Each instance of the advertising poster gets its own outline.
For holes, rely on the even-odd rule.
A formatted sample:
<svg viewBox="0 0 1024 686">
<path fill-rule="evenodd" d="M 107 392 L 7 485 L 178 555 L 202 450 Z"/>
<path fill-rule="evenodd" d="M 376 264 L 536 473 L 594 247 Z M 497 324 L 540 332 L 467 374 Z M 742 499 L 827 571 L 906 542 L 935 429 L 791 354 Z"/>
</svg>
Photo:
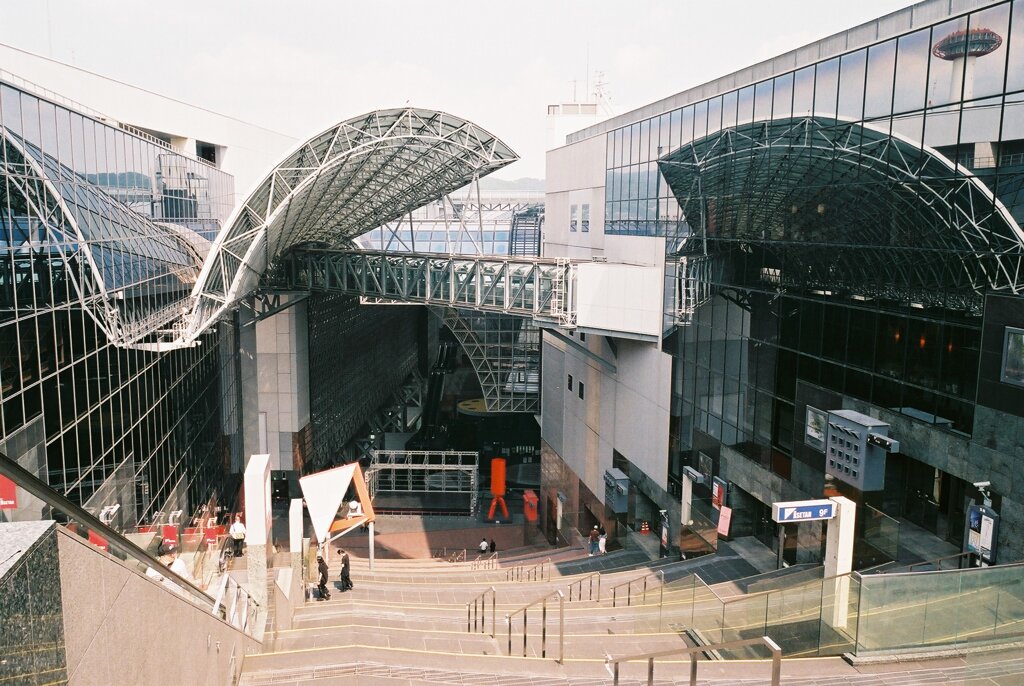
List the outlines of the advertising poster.
<svg viewBox="0 0 1024 686">
<path fill-rule="evenodd" d="M 714 508 L 720 510 L 726 503 L 726 482 L 722 479 L 718 477 L 714 477 L 712 485 L 712 504 Z"/>
<path fill-rule="evenodd" d="M 16 484 L 5 476 L 0 475 L 0 509 L 17 509 L 17 501 Z"/>
<path fill-rule="evenodd" d="M 821 410 L 808 405 L 806 409 L 805 436 L 805 444 L 818 450 L 824 452 L 825 448 L 827 428 L 827 414 Z"/>
<path fill-rule="evenodd" d="M 718 534 L 722 536 L 728 537 L 731 520 L 731 508 L 727 506 L 721 506 L 720 513 L 717 529 Z"/>
<path fill-rule="evenodd" d="M 964 552 L 975 553 L 984 565 L 995 564 L 996 556 L 996 544 L 998 533 L 999 514 L 991 508 L 983 505 L 971 505 L 967 513 L 966 528 L 964 540 Z"/>
</svg>

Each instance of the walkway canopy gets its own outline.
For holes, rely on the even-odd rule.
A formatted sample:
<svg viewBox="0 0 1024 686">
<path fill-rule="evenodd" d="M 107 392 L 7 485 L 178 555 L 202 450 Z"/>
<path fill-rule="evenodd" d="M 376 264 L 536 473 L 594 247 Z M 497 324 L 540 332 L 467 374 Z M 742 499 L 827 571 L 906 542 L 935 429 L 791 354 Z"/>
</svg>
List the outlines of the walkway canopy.
<svg viewBox="0 0 1024 686">
<path fill-rule="evenodd" d="M 659 161 L 659 167 L 682 208 L 694 235 L 706 238 L 710 253 L 735 249 L 748 253 L 748 271 L 771 283 L 823 289 L 911 302 L 977 309 L 984 291 L 1024 293 L 1024 234 L 1005 206 L 972 171 L 954 164 L 933 149 L 868 125 L 815 116 L 748 123 L 723 130 L 671 152 Z"/>
<path fill-rule="evenodd" d="M 233 305 L 256 290 L 261 277 L 281 255 L 294 246 L 314 244 L 324 247 L 350 247 L 354 238 L 440 198 L 473 181 L 518 159 L 509 147 L 488 132 L 463 119 L 437 111 L 405 108 L 377 111 L 342 122 L 307 141 L 275 168 L 232 216 L 215 243 L 193 291 L 195 305 L 187 321 L 185 340 L 193 340 Z"/>
</svg>

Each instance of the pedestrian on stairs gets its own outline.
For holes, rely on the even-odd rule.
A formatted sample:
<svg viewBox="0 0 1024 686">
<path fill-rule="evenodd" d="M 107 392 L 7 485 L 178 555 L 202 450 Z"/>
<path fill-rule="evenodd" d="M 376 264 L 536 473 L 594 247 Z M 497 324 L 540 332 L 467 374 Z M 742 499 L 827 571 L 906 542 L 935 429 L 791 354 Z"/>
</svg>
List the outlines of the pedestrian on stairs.
<svg viewBox="0 0 1024 686">
<path fill-rule="evenodd" d="M 327 584 L 329 572 L 327 564 L 322 556 L 318 555 L 317 558 L 317 564 L 319 576 L 318 580 L 319 600 L 330 600 L 330 595 Z"/>
<path fill-rule="evenodd" d="M 344 592 L 354 588 L 350 575 L 350 558 L 348 553 L 343 549 L 339 551 L 342 553 L 341 586 L 342 586 L 341 591 Z"/>
<path fill-rule="evenodd" d="M 600 537 L 598 527 L 596 524 L 590 532 L 588 540 L 589 546 L 588 556 L 592 556 L 598 553 L 599 547 L 599 541 Z"/>
</svg>

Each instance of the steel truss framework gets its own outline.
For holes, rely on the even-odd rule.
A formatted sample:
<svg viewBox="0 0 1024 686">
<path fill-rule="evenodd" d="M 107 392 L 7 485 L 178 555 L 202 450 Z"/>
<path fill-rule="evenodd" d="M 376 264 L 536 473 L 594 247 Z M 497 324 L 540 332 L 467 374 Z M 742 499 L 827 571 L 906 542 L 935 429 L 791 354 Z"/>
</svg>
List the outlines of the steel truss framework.
<svg viewBox="0 0 1024 686">
<path fill-rule="evenodd" d="M 516 155 L 496 137 L 462 118 L 430 110 L 404 108 L 372 112 L 343 122 L 305 142 L 272 171 L 234 214 L 218 237 L 193 292 L 194 303 L 179 341 L 191 341 L 237 302 L 257 289 L 259 280 L 278 257 L 297 245 L 315 243 L 333 247 L 349 247 L 355 237 L 404 215 L 518 159 Z"/>
<path fill-rule="evenodd" d="M 430 309 L 455 335 L 473 366 L 482 389 L 486 406 L 489 412 L 521 412 L 538 413 L 540 409 L 540 330 L 531 320 L 503 314 L 435 307 Z"/>
<path fill-rule="evenodd" d="M 68 296 L 82 307 L 116 346 L 130 347 L 177 318 L 199 273 L 204 240 L 182 227 L 154 222 L 126 206 L 30 142 L 1 127 L 4 151 L 0 163 L 0 174 L 6 182 L 11 224 L 8 241 L 19 244 L 26 258 L 33 256 L 54 265 L 59 262 L 69 290 Z"/>
<path fill-rule="evenodd" d="M 572 296 L 575 272 L 570 262 L 532 257 L 457 256 L 417 253 L 302 249 L 289 253 L 285 276 L 288 288 L 343 292 L 368 298 L 469 309 L 514 315 L 563 326 L 573 326 Z"/>
<path fill-rule="evenodd" d="M 374 450 L 369 457 L 371 462 L 365 474 L 371 499 L 381 492 L 419 493 L 438 492 L 470 494 L 469 514 L 475 514 L 478 502 L 478 470 L 479 456 L 478 452 L 460 451 L 433 452 L 429 451 L 396 451 Z"/>
<path fill-rule="evenodd" d="M 818 117 L 758 122 L 735 126 L 689 144 L 660 159 L 659 166 L 697 236 L 707 243 L 689 242 L 709 253 L 763 249 L 771 281 L 813 289 L 848 289 L 853 294 L 944 306 L 960 302 L 975 310 L 984 291 L 1024 292 L 1024 234 L 1005 207 L 975 175 L 929 148 L 865 124 Z"/>
</svg>

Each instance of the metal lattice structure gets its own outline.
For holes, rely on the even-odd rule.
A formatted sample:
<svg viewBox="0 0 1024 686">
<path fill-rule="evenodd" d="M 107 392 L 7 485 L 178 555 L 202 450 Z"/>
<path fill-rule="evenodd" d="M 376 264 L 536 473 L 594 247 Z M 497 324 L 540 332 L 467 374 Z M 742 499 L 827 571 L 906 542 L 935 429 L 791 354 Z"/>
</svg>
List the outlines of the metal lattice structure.
<svg viewBox="0 0 1024 686">
<path fill-rule="evenodd" d="M 1002 203 L 975 175 L 929 148 L 865 124 L 818 117 L 753 122 L 727 129 L 681 147 L 660 160 L 659 166 L 684 211 L 697 241 L 689 241 L 708 253 L 759 246 L 777 262 L 770 275 L 772 281 L 812 289 L 847 289 L 851 293 L 874 297 L 910 298 L 921 304 L 949 305 L 951 297 L 976 310 L 985 291 L 1024 293 L 1024 233 Z"/>
<path fill-rule="evenodd" d="M 479 453 L 469 451 L 397 451 L 373 450 L 370 456 L 371 463 L 365 472 L 370 498 L 376 498 L 379 493 L 460 493 L 469 495 L 469 514 L 475 514 L 478 503 L 478 473 Z"/>
<path fill-rule="evenodd" d="M 505 314 L 446 308 L 431 309 L 455 335 L 475 370 L 484 395 L 486 407 L 491 412 L 523 412 L 538 413 L 540 409 L 540 329 L 530 320 Z"/>
<path fill-rule="evenodd" d="M 535 257 L 459 256 L 400 252 L 327 250 L 305 249 L 292 252 L 287 259 L 287 288 L 321 291 L 338 291 L 370 299 L 473 309 L 478 311 L 510 314 L 564 326 L 573 325 L 572 294 L 575 272 L 569 262 Z"/>
<path fill-rule="evenodd" d="M 131 346 L 178 318 L 200 271 L 201 255 L 208 243 L 196 234 L 179 226 L 154 222 L 123 204 L 34 144 L 1 127 L 4 151 L 0 165 L 0 173 L 6 180 L 10 211 L 14 214 L 12 238 L 22 243 L 26 259 L 39 250 L 48 262 L 57 257 L 63 264 L 62 272 L 79 303 L 116 346 Z"/>
<path fill-rule="evenodd" d="M 216 241 L 193 291 L 194 304 L 178 342 L 191 341 L 245 296 L 256 291 L 261 278 L 280 256 L 296 246 L 313 243 L 333 247 L 349 247 L 355 237 L 400 217 L 518 159 L 511 149 L 490 133 L 461 118 L 432 110 L 404 108 L 372 112 L 340 123 L 305 142 L 274 169 L 235 212 Z"/>
</svg>

